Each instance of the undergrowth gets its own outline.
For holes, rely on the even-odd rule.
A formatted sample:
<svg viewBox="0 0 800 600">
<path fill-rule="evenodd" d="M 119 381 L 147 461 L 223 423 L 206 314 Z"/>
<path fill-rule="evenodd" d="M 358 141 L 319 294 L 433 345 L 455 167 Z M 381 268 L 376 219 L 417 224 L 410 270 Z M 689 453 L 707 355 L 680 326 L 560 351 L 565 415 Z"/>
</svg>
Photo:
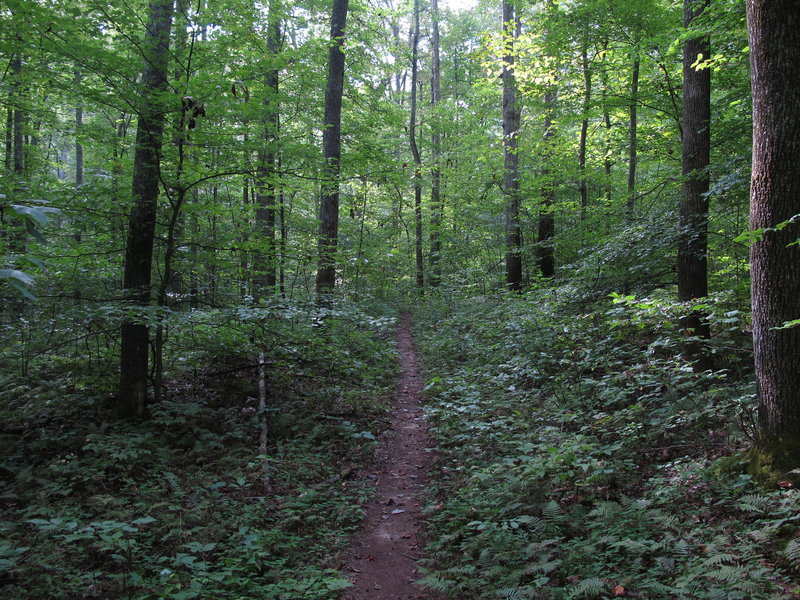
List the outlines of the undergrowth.
<svg viewBox="0 0 800 600">
<path fill-rule="evenodd" d="M 362 517 L 360 504 L 369 492 L 352 474 L 373 445 L 397 367 L 391 338 L 392 318 L 371 318 L 354 307 L 323 313 L 310 306 L 287 305 L 256 309 L 247 307 L 177 314 L 170 324 L 169 369 L 164 400 L 153 407 L 150 421 L 121 423 L 110 416 L 113 399 L 101 385 L 108 375 L 70 369 L 72 355 L 42 354 L 33 377 L 5 376 L 0 387 L 2 463 L 0 467 L 0 595 L 18 600 L 109 598 L 188 600 L 194 598 L 333 599 L 350 583 L 339 571 L 349 535 Z M 260 422 L 256 362 L 258 352 L 264 352 L 267 363 L 267 417 L 269 440 L 266 456 L 259 453 Z"/>
<path fill-rule="evenodd" d="M 541 291 L 522 297 L 478 299 L 458 305 L 431 304 L 418 318 L 417 340 L 428 377 L 429 418 L 440 450 L 441 472 L 431 492 L 438 499 L 430 508 L 425 585 L 460 600 L 484 598 L 527 599 L 615 598 L 759 600 L 800 597 L 800 493 L 792 487 L 760 488 L 744 473 L 742 453 L 752 437 L 754 394 L 746 320 L 721 297 L 706 304 L 714 334 L 707 347 L 714 369 L 698 373 L 682 353 L 686 342 L 677 326 L 681 314 L 692 308 L 658 297 L 643 299 L 617 296 L 580 311 Z"/>
</svg>

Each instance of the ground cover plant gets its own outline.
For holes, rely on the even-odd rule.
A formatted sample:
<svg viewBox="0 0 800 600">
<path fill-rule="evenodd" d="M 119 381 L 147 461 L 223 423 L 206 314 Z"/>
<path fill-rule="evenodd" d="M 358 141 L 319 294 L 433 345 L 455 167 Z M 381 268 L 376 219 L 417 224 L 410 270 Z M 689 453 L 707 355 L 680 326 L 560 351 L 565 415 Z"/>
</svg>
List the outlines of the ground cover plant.
<svg viewBox="0 0 800 600">
<path fill-rule="evenodd" d="M 321 312 L 312 306 L 286 305 L 280 307 L 238 309 L 221 336 L 222 315 L 199 312 L 182 316 L 182 333 L 171 341 L 185 352 L 167 377 L 164 397 L 147 421 L 120 421 L 107 415 L 108 392 L 88 388 L 84 381 L 41 363 L 37 378 L 4 377 L 2 388 L 2 509 L 0 555 L 0 583 L 4 597 L 23 599 L 87 598 L 176 599 L 253 597 L 266 598 L 333 598 L 349 583 L 339 569 L 349 536 L 362 517 L 361 502 L 371 493 L 354 474 L 383 425 L 381 418 L 396 371 L 394 350 L 390 335 L 393 318 L 370 318 L 353 307 Z M 267 454 L 260 454 L 261 416 L 258 410 L 256 369 L 252 368 L 257 349 L 265 353 L 268 396 L 265 415 L 269 431 Z"/>
<path fill-rule="evenodd" d="M 615 295 L 577 312 L 565 291 L 509 298 L 500 303 L 483 297 L 430 309 L 419 323 L 418 338 L 427 371 L 430 418 L 441 452 L 442 479 L 433 489 L 427 585 L 454 598 L 685 598 L 766 599 L 798 597 L 797 572 L 800 495 L 790 480 L 770 487 L 756 484 L 748 473 L 742 452 L 751 442 L 755 406 L 745 319 L 721 297 L 707 304 L 716 335 L 708 342 L 714 369 L 699 373 L 682 353 L 685 340 L 675 324 L 685 307 L 657 294 L 650 298 Z"/>
</svg>

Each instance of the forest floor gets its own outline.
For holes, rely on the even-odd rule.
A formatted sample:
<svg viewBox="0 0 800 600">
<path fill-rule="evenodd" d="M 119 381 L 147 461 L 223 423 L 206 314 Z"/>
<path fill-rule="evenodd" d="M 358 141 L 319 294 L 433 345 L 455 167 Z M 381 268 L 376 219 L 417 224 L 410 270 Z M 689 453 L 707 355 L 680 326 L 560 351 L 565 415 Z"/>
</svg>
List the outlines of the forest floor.
<svg viewBox="0 0 800 600">
<path fill-rule="evenodd" d="M 424 525 L 422 513 L 422 495 L 427 473 L 432 461 L 426 425 L 421 407 L 422 383 L 411 331 L 411 317 L 408 313 L 401 315 L 396 334 L 400 358 L 401 370 L 390 418 L 390 428 L 379 438 L 369 476 L 376 481 L 376 495 L 367 505 L 364 523 L 355 537 L 346 570 L 354 586 L 343 593 L 342 600 L 432 600 L 439 597 L 419 588 L 415 583 L 421 576 L 418 565 L 423 545 Z"/>
</svg>

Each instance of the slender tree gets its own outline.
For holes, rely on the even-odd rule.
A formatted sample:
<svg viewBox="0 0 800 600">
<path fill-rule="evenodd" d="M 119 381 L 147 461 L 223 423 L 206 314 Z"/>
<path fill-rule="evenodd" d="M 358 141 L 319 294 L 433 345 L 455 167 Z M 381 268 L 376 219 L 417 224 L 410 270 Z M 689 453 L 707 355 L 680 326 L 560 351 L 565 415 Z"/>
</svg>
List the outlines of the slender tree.
<svg viewBox="0 0 800 600">
<path fill-rule="evenodd" d="M 702 67 L 702 61 L 710 57 L 710 43 L 708 35 L 694 35 L 687 39 L 684 46 L 683 65 L 683 106 L 682 173 L 683 177 L 677 271 L 679 300 L 686 301 L 704 297 L 708 294 L 707 277 L 707 246 L 710 143 L 711 69 Z M 705 316 L 696 310 L 682 320 L 682 327 L 695 335 L 709 337 L 709 329 Z M 684 25 L 688 29 L 707 8 L 709 0 L 684 0 Z M 696 356 L 701 349 L 693 346 L 687 350 Z"/>
<path fill-rule="evenodd" d="M 271 63 L 267 71 L 265 79 L 267 94 L 264 101 L 265 110 L 263 146 L 259 155 L 258 183 L 256 201 L 256 227 L 260 233 L 260 240 L 266 247 L 256 253 L 254 264 L 255 273 L 253 295 L 256 300 L 263 295 L 273 293 L 277 282 L 276 222 L 278 189 L 278 158 L 276 146 L 278 138 L 280 105 L 279 98 L 279 68 L 277 62 L 280 49 L 281 25 L 280 4 L 278 0 L 271 0 L 268 13 L 267 44 L 268 56 Z"/>
<path fill-rule="evenodd" d="M 779 474 L 800 467 L 800 327 L 783 327 L 784 323 L 800 319 L 800 249 L 795 242 L 800 236 L 800 228 L 794 219 L 800 212 L 800 116 L 800 69 L 800 5 L 794 0 L 746 0 L 750 47 L 751 79 L 753 99 L 753 162 L 752 169 L 750 227 L 763 232 L 763 238 L 751 245 L 752 311 L 756 377 L 758 385 L 758 408 L 757 467 L 769 469 Z"/>
<path fill-rule="evenodd" d="M 134 160 L 132 189 L 133 203 L 128 222 L 123 286 L 126 299 L 132 306 L 147 307 L 151 301 L 151 274 L 156 221 L 156 211 L 159 192 L 160 160 L 165 113 L 163 94 L 168 86 L 169 42 L 173 11 L 173 0 L 156 0 L 149 5 L 149 17 L 144 40 L 141 47 L 144 61 L 142 76 L 142 95 L 137 130 Z M 120 379 L 117 402 L 118 413 L 123 417 L 142 416 L 146 415 L 148 373 L 149 331 L 145 315 L 123 321 L 121 332 Z"/>
<path fill-rule="evenodd" d="M 521 22 L 517 8 L 512 0 L 504 0 L 502 6 L 503 57 L 502 74 L 503 89 L 502 110 L 504 166 L 503 191 L 506 197 L 505 208 L 506 284 L 509 289 L 519 291 L 522 287 L 522 239 L 520 221 L 519 155 L 518 151 L 520 111 L 517 107 L 516 94 L 515 56 L 515 42 L 519 36 L 521 28 Z"/>
<path fill-rule="evenodd" d="M 331 19 L 331 38 L 329 54 L 328 77 L 325 98 L 325 109 L 323 139 L 324 168 L 321 201 L 319 215 L 318 268 L 316 280 L 316 293 L 321 304 L 330 304 L 335 286 L 335 266 L 338 237 L 339 211 L 339 181 L 341 150 L 341 138 L 340 129 L 344 76 L 345 57 L 343 49 L 348 0 L 333 0 Z"/>
<path fill-rule="evenodd" d="M 444 210 L 441 194 L 441 139 L 438 122 L 435 113 L 441 99 L 441 76 L 439 15 L 438 0 L 431 0 L 432 21 L 431 42 L 431 107 L 434 114 L 431 136 L 432 171 L 431 176 L 431 192 L 430 253 L 429 260 L 430 266 L 429 281 L 432 286 L 438 285 L 441 277 L 439 262 L 441 251 L 441 234 L 442 218 Z"/>
<path fill-rule="evenodd" d="M 584 84 L 583 97 L 583 114 L 580 127 L 578 158 L 579 180 L 580 210 L 580 217 L 581 221 L 585 220 L 588 203 L 588 185 L 586 173 L 586 163 L 587 145 L 589 122 L 589 111 L 591 103 L 592 93 L 592 77 L 588 54 L 588 43 L 585 39 L 581 48 L 581 68 L 583 75 Z"/>
<path fill-rule="evenodd" d="M 418 72 L 418 51 L 420 31 L 419 22 L 419 0 L 414 0 L 413 9 L 413 27 L 411 49 L 411 85 L 409 135 L 410 147 L 415 167 L 413 180 L 414 180 L 415 251 L 416 277 L 416 282 L 418 289 L 422 294 L 424 287 L 423 231 L 422 230 L 422 180 L 421 176 L 422 164 L 421 157 L 416 138 L 417 104 Z"/>
<path fill-rule="evenodd" d="M 628 132 L 629 136 L 628 153 L 628 167 L 626 213 L 629 224 L 633 222 L 636 197 L 636 175 L 638 163 L 637 153 L 638 149 L 638 113 L 639 91 L 640 61 L 638 46 L 633 48 L 634 54 L 631 70 L 629 114 Z"/>
<path fill-rule="evenodd" d="M 555 276 L 555 260 L 553 244 L 553 239 L 555 235 L 555 216 L 554 212 L 555 198 L 555 187 L 552 181 L 552 173 L 555 157 L 552 151 L 552 146 L 556 133 L 556 127 L 553 121 L 556 109 L 557 93 L 556 81 L 558 76 L 557 68 L 554 63 L 546 83 L 543 98 L 543 136 L 542 175 L 543 183 L 537 235 L 537 256 L 540 274 L 543 278 L 550 279 Z M 554 0 L 548 0 L 546 4 L 548 23 L 543 36 L 549 47 L 553 45 L 552 38 L 554 34 L 556 7 Z M 554 52 L 550 49 L 550 58 L 554 57 Z"/>
<path fill-rule="evenodd" d="M 544 95 L 544 138 L 545 154 L 543 162 L 543 181 L 542 196 L 537 235 L 537 253 L 540 275 L 548 279 L 555 277 L 555 258 L 553 244 L 553 239 L 555 235 L 555 217 L 554 213 L 555 195 L 554 185 L 551 180 L 552 161 L 553 157 L 550 147 L 556 132 L 553 118 L 557 96 L 557 91 L 554 83 L 549 83 Z"/>
<path fill-rule="evenodd" d="M 75 109 L 75 133 L 76 137 L 75 146 L 75 185 L 80 187 L 83 183 L 84 177 L 84 165 L 83 146 L 80 141 L 83 125 L 83 105 L 79 99 Z M 75 83 L 77 87 L 81 82 L 83 77 L 81 72 L 77 71 L 75 75 Z"/>
</svg>

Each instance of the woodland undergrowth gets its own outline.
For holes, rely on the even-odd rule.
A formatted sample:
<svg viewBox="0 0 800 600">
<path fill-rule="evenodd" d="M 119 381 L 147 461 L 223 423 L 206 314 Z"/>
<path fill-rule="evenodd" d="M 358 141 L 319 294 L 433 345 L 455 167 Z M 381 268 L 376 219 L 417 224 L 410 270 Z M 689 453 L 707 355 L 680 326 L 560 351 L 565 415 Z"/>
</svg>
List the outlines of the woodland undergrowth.
<svg viewBox="0 0 800 600">
<path fill-rule="evenodd" d="M 392 317 L 371 317 L 353 305 L 323 312 L 312 306 L 286 303 L 267 307 L 196 311 L 173 315 L 169 324 L 168 367 L 163 400 L 152 408 L 151 420 L 124 423 L 112 418 L 109 368 L 86 369 L 87 360 L 102 361 L 101 353 L 90 358 L 66 344 L 48 352 L 38 350 L 25 372 L 6 370 L 0 385 L 2 463 L 0 474 L 0 596 L 22 600 L 97 598 L 164 599 L 222 598 L 303 599 L 335 598 L 350 583 L 339 571 L 349 536 L 362 518 L 361 503 L 370 491 L 353 475 L 374 444 L 397 372 Z M 268 396 L 265 415 L 269 428 L 267 455 L 259 454 L 261 418 L 259 414 L 256 357 L 265 353 Z M 5 349 L 4 359 L 19 355 L 19 346 Z"/>
<path fill-rule="evenodd" d="M 439 448 L 441 472 L 431 490 L 425 585 L 458 599 L 525 598 L 771 599 L 800 597 L 800 493 L 787 481 L 771 490 L 758 486 L 745 472 L 744 452 L 753 434 L 755 402 L 747 318 L 721 295 L 698 307 L 709 313 L 713 336 L 706 345 L 714 369 L 697 373 L 683 352 L 686 341 L 676 323 L 689 308 L 657 294 L 645 299 L 617 295 L 589 306 L 575 306 L 566 290 L 555 288 L 513 297 L 430 303 L 417 319 L 417 339 L 426 373 L 429 419 Z"/>
</svg>

